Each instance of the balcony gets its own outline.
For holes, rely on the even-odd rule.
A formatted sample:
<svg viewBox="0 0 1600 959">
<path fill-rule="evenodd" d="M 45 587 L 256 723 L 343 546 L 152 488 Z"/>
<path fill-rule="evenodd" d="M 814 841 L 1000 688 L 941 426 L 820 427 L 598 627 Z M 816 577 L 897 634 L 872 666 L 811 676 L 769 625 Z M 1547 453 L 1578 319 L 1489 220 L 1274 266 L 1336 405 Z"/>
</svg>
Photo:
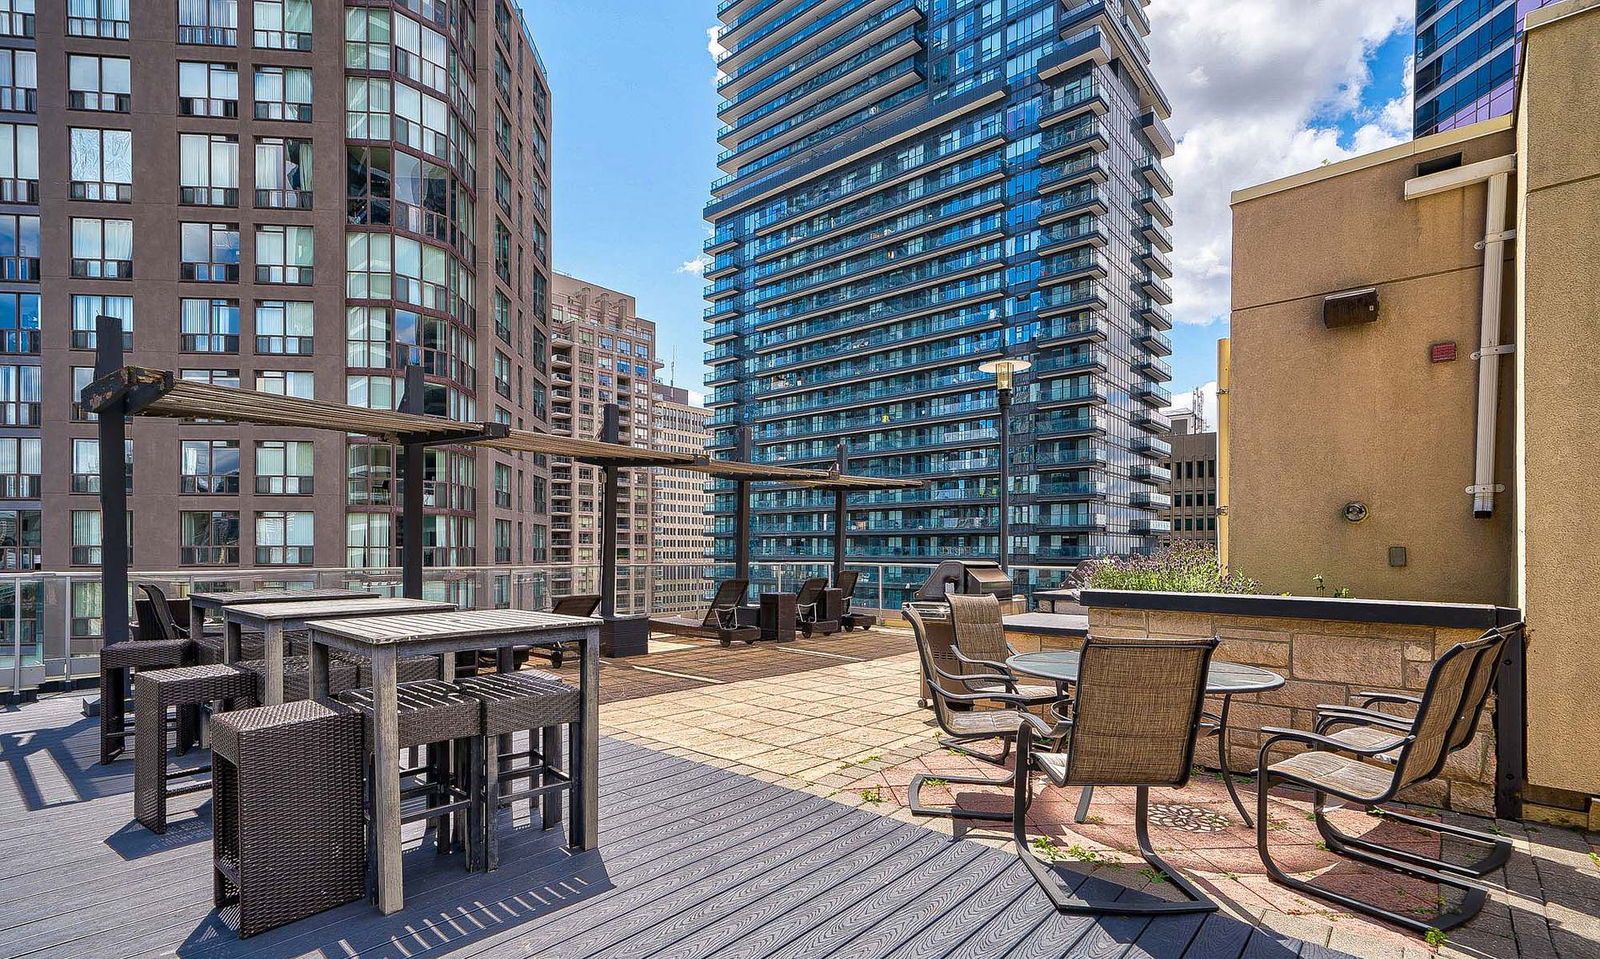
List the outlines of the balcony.
<svg viewBox="0 0 1600 959">
<path fill-rule="evenodd" d="M 1156 483 L 1168 483 L 1171 479 L 1171 469 L 1153 464 L 1146 463 L 1144 464 L 1136 464 L 1130 468 L 1130 476 L 1133 480 Z"/>
<path fill-rule="evenodd" d="M 1105 436 L 1109 429 L 1109 419 L 1105 414 L 1086 410 L 1069 412 L 1061 412 L 1053 414 L 1035 414 L 1032 432 L 1034 436 L 1041 439 L 1083 436 Z"/>
<path fill-rule="evenodd" d="M 1083 404 L 1103 404 L 1109 401 L 1108 389 L 1102 384 L 1085 381 L 1055 380 L 1040 387 L 1037 398 L 1039 403 L 1054 403 L 1078 405 Z"/>
<path fill-rule="evenodd" d="M 1173 398 L 1171 392 L 1165 388 L 1153 382 L 1147 382 L 1135 387 L 1134 392 L 1135 398 L 1147 405 L 1159 408 L 1171 406 Z"/>
<path fill-rule="evenodd" d="M 1147 489 L 1134 491 L 1130 496 L 1130 505 L 1140 508 L 1161 509 L 1171 508 L 1173 498 L 1167 493 Z"/>
<path fill-rule="evenodd" d="M 1052 344 L 1065 344 L 1077 341 L 1104 341 L 1107 335 L 1104 325 L 1094 316 L 1090 314 L 1078 316 L 1060 316 L 1039 323 L 1036 341 L 1039 345 Z"/>
<path fill-rule="evenodd" d="M 1107 499 L 1109 492 L 1109 484 L 1102 480 L 1083 480 L 1075 481 L 1047 479 L 1040 481 L 1034 495 L 1037 500 L 1095 501 Z"/>
<path fill-rule="evenodd" d="M 1058 91 L 1041 105 L 1039 122 L 1040 128 L 1048 128 L 1083 115 L 1103 116 L 1109 111 L 1107 102 L 1096 86 L 1092 84 L 1067 91 Z"/>
<path fill-rule="evenodd" d="M 1171 532 L 1172 526 L 1170 520 L 1151 518 L 1140 518 L 1130 521 L 1129 529 L 1131 533 L 1143 535 L 1157 535 Z"/>
<path fill-rule="evenodd" d="M 1159 460 L 1170 458 L 1172 451 L 1171 445 L 1168 441 L 1152 436 L 1136 437 L 1132 442 L 1131 447 L 1134 452 L 1146 457 Z"/>
<path fill-rule="evenodd" d="M 1093 185 L 1084 185 L 1068 191 L 1050 196 L 1041 204 L 1039 222 L 1042 227 L 1078 216 L 1105 216 L 1108 209 L 1099 189 Z"/>
<path fill-rule="evenodd" d="M 1034 466 L 1040 469 L 1079 469 L 1102 468 L 1107 465 L 1107 454 L 1104 449 L 1091 449 L 1065 448 L 1041 450 L 1034 453 Z"/>
<path fill-rule="evenodd" d="M 1140 331 L 1137 338 L 1140 345 L 1151 352 L 1164 356 L 1170 356 L 1173 352 L 1173 343 L 1170 335 L 1154 327 L 1147 325 Z"/>
<path fill-rule="evenodd" d="M 1045 260 L 1041 266 L 1038 283 L 1043 288 L 1079 280 L 1105 278 L 1108 272 L 1091 250 L 1077 255 L 1065 255 Z"/>
<path fill-rule="evenodd" d="M 1040 231 L 1036 249 L 1042 253 L 1065 252 L 1078 247 L 1091 247 L 1100 248 L 1106 245 L 1106 234 L 1096 219 L 1089 219 L 1072 223 L 1059 223 L 1054 226 Z"/>
<path fill-rule="evenodd" d="M 1145 300 L 1140 303 L 1135 312 L 1137 317 L 1145 322 L 1148 326 L 1158 330 L 1171 330 L 1173 323 L 1171 313 L 1162 306 L 1150 300 Z"/>
<path fill-rule="evenodd" d="M 1171 197 L 1174 192 L 1174 184 L 1159 158 L 1151 157 L 1138 164 L 1136 170 L 1152 188 L 1165 197 Z"/>
<path fill-rule="evenodd" d="M 1135 372 L 1145 376 L 1152 380 L 1163 381 L 1170 381 L 1173 377 L 1173 372 L 1169 363 L 1157 357 L 1152 356 L 1142 358 L 1135 363 L 1133 367 Z"/>
<path fill-rule="evenodd" d="M 1140 253 L 1139 263 L 1150 272 L 1162 278 L 1169 279 L 1175 274 L 1169 257 L 1153 246 L 1148 246 Z"/>
<path fill-rule="evenodd" d="M 1055 514 L 1045 510 L 1040 516 L 1036 524 L 1037 528 L 1054 532 L 1104 532 L 1108 525 L 1107 514 L 1075 511 L 1064 514 Z"/>
<path fill-rule="evenodd" d="M 906 26 L 805 78 L 801 83 L 787 88 L 755 106 L 751 97 L 741 97 L 737 103 L 725 101 L 718 112 L 727 122 L 718 130 L 717 139 L 725 146 L 732 146 L 739 135 L 746 134 L 761 121 L 778 122 L 809 109 L 843 90 L 848 89 L 885 65 L 905 59 L 922 49 L 914 27 Z"/>
<path fill-rule="evenodd" d="M 1169 433 L 1171 426 L 1170 419 L 1163 413 L 1152 410 L 1142 410 L 1134 413 L 1131 421 L 1135 427 L 1152 434 L 1165 435 Z"/>
<path fill-rule="evenodd" d="M 1154 110 L 1143 115 L 1139 121 L 1141 131 L 1158 157 L 1164 159 L 1172 156 L 1175 151 L 1175 142 L 1162 117 Z"/>
<path fill-rule="evenodd" d="M 1058 286 L 1042 296 L 1036 315 L 1041 319 L 1070 312 L 1105 307 L 1105 301 L 1092 281 L 1080 281 L 1081 286 Z"/>
<path fill-rule="evenodd" d="M 1164 252 L 1170 253 L 1174 247 L 1171 235 L 1167 228 L 1152 217 L 1146 216 L 1139 221 L 1140 235 L 1150 244 Z"/>
<path fill-rule="evenodd" d="M 1032 371 L 1036 378 L 1046 378 L 1063 375 L 1096 371 L 1105 371 L 1107 367 L 1104 355 L 1097 349 L 1085 349 L 1045 356 L 1034 363 Z"/>
<path fill-rule="evenodd" d="M 1143 278 L 1139 284 L 1139 290 L 1145 294 L 1148 298 L 1164 306 L 1173 303 L 1173 293 L 1169 284 L 1158 277 L 1151 275 Z"/>
<path fill-rule="evenodd" d="M 1039 158 L 1040 164 L 1046 164 L 1075 153 L 1089 151 L 1096 155 L 1105 151 L 1109 143 L 1097 120 L 1049 130 L 1041 138 Z M 1105 180 L 1105 170 L 1099 170 L 1101 180 Z"/>
<path fill-rule="evenodd" d="M 1171 227 L 1174 223 L 1172 208 L 1156 189 L 1149 189 L 1140 194 L 1139 201 L 1142 208 L 1165 227 Z"/>
</svg>

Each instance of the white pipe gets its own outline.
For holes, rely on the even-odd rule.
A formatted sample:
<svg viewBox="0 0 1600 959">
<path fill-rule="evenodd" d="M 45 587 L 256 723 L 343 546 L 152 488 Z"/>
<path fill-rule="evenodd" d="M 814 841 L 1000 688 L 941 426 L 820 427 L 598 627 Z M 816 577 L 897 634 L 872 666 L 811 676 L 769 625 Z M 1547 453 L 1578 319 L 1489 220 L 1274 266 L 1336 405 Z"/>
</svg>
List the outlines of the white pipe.
<svg viewBox="0 0 1600 959">
<path fill-rule="evenodd" d="M 1474 483 L 1471 489 L 1474 517 L 1482 519 L 1493 516 L 1495 490 L 1495 462 L 1500 359 L 1501 355 L 1501 312 L 1509 173 L 1497 173 L 1488 179 L 1485 235 L 1483 243 L 1483 279 L 1481 313 Z"/>
</svg>

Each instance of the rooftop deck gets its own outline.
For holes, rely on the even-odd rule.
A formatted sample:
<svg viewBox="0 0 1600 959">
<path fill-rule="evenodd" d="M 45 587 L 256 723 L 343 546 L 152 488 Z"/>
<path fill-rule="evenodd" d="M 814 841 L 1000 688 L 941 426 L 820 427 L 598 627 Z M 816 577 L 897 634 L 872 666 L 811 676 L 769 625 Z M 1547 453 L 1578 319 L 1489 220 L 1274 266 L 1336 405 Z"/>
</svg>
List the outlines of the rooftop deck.
<svg viewBox="0 0 1600 959">
<path fill-rule="evenodd" d="M 952 835 L 944 822 L 910 819 L 902 807 L 909 769 L 954 769 L 968 762 L 937 749 L 926 713 L 916 708 L 916 660 L 907 634 L 880 628 L 869 633 L 725 650 L 692 642 L 659 643 L 647 658 L 608 662 L 603 672 L 602 841 L 598 852 L 573 854 L 519 811 L 498 872 L 474 875 L 415 841 L 407 849 L 407 909 L 387 919 L 359 902 L 242 942 L 211 905 L 209 812 L 203 795 L 183 798 L 165 837 L 131 824 L 130 761 L 97 767 L 94 722 L 80 714 L 81 695 L 63 695 L 0 713 L 0 931 L 0 956 L 432 957 L 1039 956 L 1152 957 L 1203 959 L 1428 955 L 1430 948 L 1388 929 L 1277 895 L 1249 865 L 1249 833 L 1230 821 L 1221 783 L 1202 775 L 1183 793 L 1161 791 L 1156 842 L 1223 904 L 1225 912 L 1206 917 L 1095 920 L 1056 915 L 994 830 Z M 1482 957 L 1597 955 L 1600 938 L 1593 916 L 1600 875 L 1580 834 L 1528 829 L 1503 880 L 1517 892 L 1462 931 L 1443 951 Z M 1040 809 L 1033 827 L 1064 849 L 1093 849 L 1109 861 L 1131 846 L 1126 803 L 1108 789 L 1089 825 L 1068 825 L 1069 799 Z M 1102 876 L 1103 865 L 1081 881 L 1141 886 L 1135 875 Z M 1298 836 L 1303 813 L 1285 801 L 1282 828 Z"/>
</svg>

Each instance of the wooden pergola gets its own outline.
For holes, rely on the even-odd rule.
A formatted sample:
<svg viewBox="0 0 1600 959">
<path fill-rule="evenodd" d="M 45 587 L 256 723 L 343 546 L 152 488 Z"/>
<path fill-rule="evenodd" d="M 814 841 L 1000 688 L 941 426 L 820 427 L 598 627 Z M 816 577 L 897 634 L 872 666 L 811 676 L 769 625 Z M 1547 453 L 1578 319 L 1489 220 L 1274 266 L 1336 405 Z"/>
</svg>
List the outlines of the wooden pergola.
<svg viewBox="0 0 1600 959">
<path fill-rule="evenodd" d="M 844 497 L 850 490 L 901 489 L 923 485 L 915 481 L 844 475 L 842 445 L 836 470 L 796 469 L 634 447 L 619 443 L 621 410 L 615 403 L 604 406 L 602 438 L 594 441 L 482 422 L 460 422 L 421 413 L 424 373 L 418 364 L 405 368 L 405 396 L 398 411 L 367 408 L 184 380 L 170 371 L 124 365 L 120 320 L 102 316 L 97 321 L 96 379 L 81 392 L 83 407 L 98 414 L 100 450 L 122 450 L 126 437 L 126 416 L 143 416 L 332 431 L 396 443 L 403 451 L 401 567 L 403 595 L 422 598 L 424 484 L 412 480 L 422 475 L 427 447 L 461 443 L 512 452 L 561 457 L 601 467 L 608 495 L 603 500 L 601 567 L 601 614 L 606 623 L 609 649 L 642 649 L 649 629 L 644 617 L 620 618 L 614 609 L 621 468 L 680 468 L 737 483 L 737 565 L 740 577 L 748 578 L 750 483 L 757 482 L 835 491 L 835 570 L 844 568 Z M 127 532 L 126 464 L 122 456 L 100 455 L 103 615 L 106 644 L 127 639 L 129 574 Z"/>
</svg>

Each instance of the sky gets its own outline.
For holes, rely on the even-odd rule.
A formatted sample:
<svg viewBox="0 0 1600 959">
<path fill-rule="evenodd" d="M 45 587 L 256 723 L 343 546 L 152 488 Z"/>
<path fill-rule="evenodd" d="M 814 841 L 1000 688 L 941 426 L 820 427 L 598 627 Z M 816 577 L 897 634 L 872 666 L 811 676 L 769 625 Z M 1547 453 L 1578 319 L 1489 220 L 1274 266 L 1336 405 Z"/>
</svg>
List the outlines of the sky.
<svg viewBox="0 0 1600 959">
<path fill-rule="evenodd" d="M 1216 340 L 1227 335 L 1230 257 L 1229 192 L 1410 139 L 1410 58 L 1415 0 L 1151 0 L 1153 68 L 1174 106 L 1170 125 L 1179 149 L 1165 164 L 1174 178 L 1174 394 L 1202 390 L 1206 415 L 1215 423 Z M 701 248 L 708 231 L 701 215 L 716 168 L 714 67 L 707 49 L 707 30 L 714 22 L 715 0 L 521 0 L 550 75 L 554 105 L 553 246 L 556 269 L 637 296 L 640 315 L 657 322 L 660 357 L 671 365 L 661 376 L 696 391 L 703 381 Z"/>
</svg>

